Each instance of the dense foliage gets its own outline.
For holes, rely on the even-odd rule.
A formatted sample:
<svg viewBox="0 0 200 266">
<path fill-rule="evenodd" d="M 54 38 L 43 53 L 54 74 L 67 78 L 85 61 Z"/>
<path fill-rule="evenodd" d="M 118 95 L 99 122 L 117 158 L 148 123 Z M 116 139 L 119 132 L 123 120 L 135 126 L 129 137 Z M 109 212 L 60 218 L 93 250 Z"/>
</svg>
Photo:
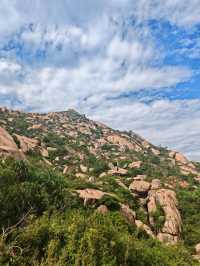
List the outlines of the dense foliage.
<svg viewBox="0 0 200 266">
<path fill-rule="evenodd" d="M 84 181 L 74 181 L 40 165 L 36 163 L 34 166 L 24 162 L 17 162 L 8 160 L 0 162 L 0 226 L 2 230 L 0 241 L 0 265 L 29 266 L 27 265 L 54 266 L 70 265 L 85 266 L 102 266 L 127 265 L 149 266 L 153 265 L 158 266 L 176 266 L 197 265 L 192 260 L 188 251 L 182 246 L 165 246 L 158 242 L 148 238 L 142 234 L 132 225 L 130 225 L 123 219 L 118 210 L 118 201 L 130 201 L 130 196 L 122 189 L 117 191 L 113 179 L 107 186 L 118 195 L 115 200 L 108 197 L 102 198 L 102 203 L 108 206 L 110 210 L 108 214 L 102 215 L 96 212 L 94 208 L 90 207 L 84 207 L 82 203 L 75 192 L 76 188 L 85 186 Z M 196 191 L 197 194 L 191 194 L 192 203 L 194 208 L 199 208 L 199 195 Z M 182 196 L 180 191 L 180 197 L 184 199 L 181 208 L 186 204 L 189 196 L 187 193 Z M 197 218 L 191 209 L 189 214 L 193 220 L 197 222 Z M 188 220 L 188 215 L 183 209 L 184 219 Z M 189 230 L 185 228 L 185 236 L 187 239 Z M 137 209 L 137 203 L 132 202 L 132 205 Z M 105 166 L 97 165 L 97 169 Z M 192 242 L 197 243 L 194 238 Z"/>
</svg>

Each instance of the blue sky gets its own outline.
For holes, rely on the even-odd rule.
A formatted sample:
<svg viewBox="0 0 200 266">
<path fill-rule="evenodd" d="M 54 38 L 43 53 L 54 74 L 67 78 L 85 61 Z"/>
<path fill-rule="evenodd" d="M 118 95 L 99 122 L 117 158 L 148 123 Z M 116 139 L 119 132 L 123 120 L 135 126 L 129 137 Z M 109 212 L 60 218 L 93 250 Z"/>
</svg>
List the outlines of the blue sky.
<svg viewBox="0 0 200 266">
<path fill-rule="evenodd" d="M 0 105 L 7 106 L 11 108 L 42 112 L 65 110 L 69 108 L 73 108 L 93 119 L 98 120 L 118 129 L 135 131 L 155 144 L 165 146 L 183 152 L 192 159 L 200 160 L 200 44 L 200 7 L 199 0 L 94 0 L 37 0 L 33 1 L 25 0 L 1 0 L 0 11 Z"/>
</svg>

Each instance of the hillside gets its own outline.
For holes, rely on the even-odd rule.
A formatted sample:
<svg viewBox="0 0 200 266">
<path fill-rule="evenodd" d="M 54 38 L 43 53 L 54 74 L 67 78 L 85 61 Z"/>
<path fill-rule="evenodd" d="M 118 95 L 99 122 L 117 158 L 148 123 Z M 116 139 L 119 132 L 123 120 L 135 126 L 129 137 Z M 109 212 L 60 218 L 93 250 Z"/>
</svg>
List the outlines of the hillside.
<svg viewBox="0 0 200 266">
<path fill-rule="evenodd" d="M 188 160 L 185 156 L 178 152 L 155 146 L 133 132 L 121 132 L 110 128 L 103 124 L 90 120 L 73 110 L 45 114 L 20 112 L 1 108 L 0 113 L 0 226 L 2 230 L 0 242 L 0 265 L 105 265 L 199 265 L 200 251 L 200 164 Z"/>
</svg>

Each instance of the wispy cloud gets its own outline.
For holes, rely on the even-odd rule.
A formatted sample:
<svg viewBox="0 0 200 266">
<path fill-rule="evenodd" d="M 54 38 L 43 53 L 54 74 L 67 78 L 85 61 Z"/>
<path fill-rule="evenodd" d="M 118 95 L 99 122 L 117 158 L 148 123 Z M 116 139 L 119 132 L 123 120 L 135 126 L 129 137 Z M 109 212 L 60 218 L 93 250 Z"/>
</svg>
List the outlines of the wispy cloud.
<svg viewBox="0 0 200 266">
<path fill-rule="evenodd" d="M 42 111 L 61 110 L 72 107 L 92 117 L 105 122 L 117 128 L 136 130 L 155 143 L 166 145 L 179 149 L 196 158 L 200 156 L 197 149 L 199 148 L 193 141 L 200 132 L 199 124 L 199 97 L 193 101 L 183 98 L 173 101 L 158 96 L 161 92 L 166 90 L 173 95 L 173 89 L 179 87 L 181 96 L 181 84 L 192 81 L 195 75 L 200 75 L 192 64 L 182 58 L 198 59 L 199 55 L 199 43 L 197 34 L 200 21 L 200 11 L 199 0 L 168 0 L 164 1 L 154 0 L 95 0 L 77 0 L 73 1 L 59 0 L 30 1 L 26 0 L 2 0 L 0 8 L 0 103 L 5 104 L 13 108 L 21 108 L 27 110 Z M 166 22 L 173 27 L 173 32 L 181 32 L 176 39 L 168 40 L 176 43 L 171 51 L 170 45 L 166 46 L 154 32 L 151 22 L 156 21 L 158 25 Z M 149 92 L 155 92 L 153 97 L 148 95 Z M 166 27 L 166 34 L 171 30 Z M 141 95 L 135 98 L 135 94 Z"/>
</svg>

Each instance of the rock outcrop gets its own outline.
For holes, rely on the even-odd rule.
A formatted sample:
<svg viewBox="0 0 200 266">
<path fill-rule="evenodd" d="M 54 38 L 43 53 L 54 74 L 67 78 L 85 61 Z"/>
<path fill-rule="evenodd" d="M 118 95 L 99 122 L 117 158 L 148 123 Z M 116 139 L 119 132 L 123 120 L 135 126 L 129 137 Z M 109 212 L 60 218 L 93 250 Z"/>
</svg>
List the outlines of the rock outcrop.
<svg viewBox="0 0 200 266">
<path fill-rule="evenodd" d="M 163 212 L 164 212 L 165 218 L 164 224 L 157 236 L 157 237 L 160 241 L 170 243 L 174 243 L 181 239 L 182 224 L 181 217 L 178 208 L 178 203 L 177 201 L 175 192 L 171 190 L 162 188 L 163 189 L 151 189 L 148 194 L 148 201 L 147 206 L 149 217 L 149 221 L 152 227 L 154 227 L 155 223 L 153 216 L 153 214 L 157 211 L 158 207 L 162 208 Z"/>
<path fill-rule="evenodd" d="M 19 143 L 20 149 L 25 153 L 26 153 L 30 151 L 37 151 L 44 157 L 49 157 L 48 150 L 42 147 L 41 144 L 40 140 L 35 138 L 30 138 L 25 136 L 21 136 L 17 134 L 14 135 Z"/>
<path fill-rule="evenodd" d="M 145 197 L 147 194 L 150 188 L 151 184 L 149 182 L 142 180 L 135 180 L 130 184 L 129 189 L 140 196 L 141 196 Z"/>
<path fill-rule="evenodd" d="M 122 204 L 120 206 L 120 211 L 123 217 L 131 224 L 135 224 L 136 214 L 128 205 Z"/>
<path fill-rule="evenodd" d="M 199 243 L 195 245 L 195 254 L 193 255 L 194 259 L 198 260 L 199 262 L 200 260 L 200 243 Z"/>
<path fill-rule="evenodd" d="M 169 157 L 173 159 L 175 164 L 176 162 L 179 167 L 182 173 L 182 174 L 186 175 L 191 174 L 198 175 L 200 174 L 197 170 L 194 164 L 189 161 L 184 155 L 180 153 L 175 151 L 171 151 L 170 153 L 169 151 Z"/>
<path fill-rule="evenodd" d="M 25 158 L 25 157 L 22 151 L 18 149 L 18 148 L 13 138 L 12 137 L 4 128 L 0 127 L 0 156 L 7 157 L 12 157 L 19 160 L 24 160 Z"/>
<path fill-rule="evenodd" d="M 115 167 L 110 170 L 108 172 L 109 175 L 126 175 L 128 171 L 127 170 L 122 168 Z"/>
<path fill-rule="evenodd" d="M 88 204 L 86 203 L 89 202 L 93 203 L 97 200 L 100 200 L 104 195 L 109 194 L 102 191 L 94 189 L 91 189 L 87 188 L 89 189 L 77 190 L 76 190 L 79 195 L 80 198 L 84 200 L 84 205 Z"/>
<path fill-rule="evenodd" d="M 141 161 L 135 161 L 137 162 L 133 162 L 128 165 L 129 168 L 136 168 L 137 169 L 141 167 L 142 163 Z"/>
</svg>

